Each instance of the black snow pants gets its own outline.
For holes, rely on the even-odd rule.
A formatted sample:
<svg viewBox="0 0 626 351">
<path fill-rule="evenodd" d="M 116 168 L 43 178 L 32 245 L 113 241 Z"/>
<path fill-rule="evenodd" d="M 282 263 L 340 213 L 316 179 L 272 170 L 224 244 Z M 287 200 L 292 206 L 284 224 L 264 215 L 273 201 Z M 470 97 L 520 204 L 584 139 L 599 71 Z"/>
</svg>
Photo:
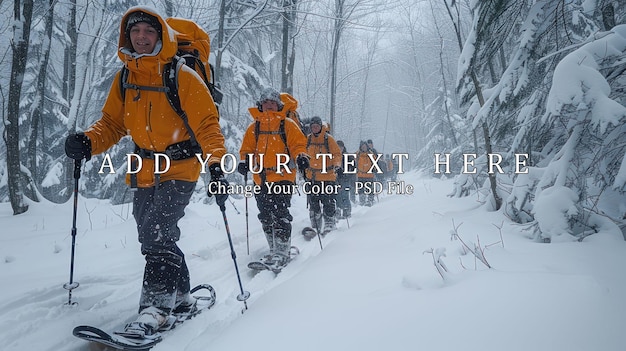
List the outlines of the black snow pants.
<svg viewBox="0 0 626 351">
<path fill-rule="evenodd" d="M 343 217 L 349 217 L 351 213 L 351 201 L 354 196 L 355 180 L 355 176 L 350 174 L 345 174 L 345 173 L 338 176 L 338 182 L 341 186 L 337 195 L 337 208 L 342 210 Z"/>
<path fill-rule="evenodd" d="M 145 258 L 146 262 L 143 279 L 139 310 L 152 306 L 169 313 L 174 307 L 177 292 L 183 294 L 190 291 L 190 285 L 189 272 L 182 252 L 176 243 L 180 237 L 180 230 L 177 223 L 184 215 L 184 209 L 188 205 L 196 183 L 177 180 L 171 180 L 149 188 L 139 188 L 134 192 L 133 207 L 133 214 L 137 223 L 138 239 L 141 244 L 141 251 Z"/>
<path fill-rule="evenodd" d="M 269 193 L 267 184 L 263 184 L 260 189 L 260 193 L 255 195 L 257 205 L 259 212 L 258 217 L 262 225 L 264 231 L 266 235 L 271 235 L 272 231 L 281 242 L 288 243 L 290 242 L 292 226 L 291 223 L 293 218 L 289 211 L 291 204 L 291 198 L 292 194 L 287 192 L 281 193 Z M 294 184 L 288 181 L 274 183 L 278 185 L 283 185 L 289 188 Z M 270 243 L 270 249 L 272 249 L 272 243 Z"/>
<path fill-rule="evenodd" d="M 323 214 L 325 219 L 334 218 L 336 211 L 336 194 L 332 192 L 328 193 L 312 193 L 307 195 L 310 207 L 309 210 L 317 214 Z M 324 181 L 324 185 L 331 186 L 334 188 L 335 182 L 328 181 Z M 323 182 L 317 181 L 310 182 L 314 185 L 318 185 L 321 187 L 322 183 Z"/>
</svg>

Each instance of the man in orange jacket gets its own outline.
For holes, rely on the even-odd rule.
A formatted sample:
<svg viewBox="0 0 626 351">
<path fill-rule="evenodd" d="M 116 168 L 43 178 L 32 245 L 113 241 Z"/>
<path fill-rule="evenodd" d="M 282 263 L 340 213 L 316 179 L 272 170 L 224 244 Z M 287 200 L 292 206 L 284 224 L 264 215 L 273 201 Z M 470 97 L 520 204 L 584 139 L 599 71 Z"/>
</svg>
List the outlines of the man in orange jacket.
<svg viewBox="0 0 626 351">
<path fill-rule="evenodd" d="M 322 233 L 325 234 L 335 229 L 336 225 L 335 215 L 336 211 L 336 197 L 335 186 L 338 174 L 342 173 L 342 153 L 337 143 L 323 123 L 320 117 L 314 115 L 309 123 L 311 132 L 307 137 L 307 153 L 312 156 L 309 169 L 306 172 L 306 178 L 311 184 L 311 189 L 315 188 L 320 189 L 334 189 L 330 191 L 309 192 L 307 195 L 309 206 L 309 214 L 311 222 L 311 226 L 319 231 L 322 231 L 322 218 L 323 220 L 323 229 Z M 331 154 L 330 159 L 327 159 L 325 165 L 321 154 Z"/>
<path fill-rule="evenodd" d="M 104 152 L 126 135 L 130 135 L 136 146 L 136 153 L 142 157 L 142 167 L 131 184 L 137 187 L 133 200 L 133 214 L 136 221 L 141 251 L 146 260 L 139 307 L 139 318 L 126 326 L 126 334 L 144 337 L 156 333 L 170 313 L 195 309 L 195 299 L 190 296 L 190 278 L 184 255 L 176 243 L 181 235 L 177 223 L 183 217 L 201 170 L 200 160 L 194 154 L 179 151 L 189 149 L 192 137 L 182 118 L 169 104 L 164 91 L 157 89 L 163 86 L 163 67 L 172 60 L 178 49 L 175 33 L 161 16 L 149 7 L 133 7 L 126 12 L 121 21 L 118 56 L 128 70 L 127 82 L 134 85 L 135 89 L 128 89 L 122 98 L 120 86 L 120 72 L 116 75 L 102 111 L 102 117 L 84 132 L 68 135 L 65 146 L 66 154 L 74 160 L 90 159 L 92 155 Z M 220 159 L 226 152 L 218 118 L 218 113 L 207 87 L 191 68 L 182 65 L 178 73 L 178 88 L 182 109 L 186 112 L 189 126 L 201 150 L 196 150 L 204 161 L 209 153 L 208 164 L 212 179 L 209 186 L 228 186 L 219 165 Z M 155 172 L 155 154 L 178 155 L 170 157 L 171 163 L 169 170 L 162 174 Z M 228 194 L 216 195 L 216 202 L 223 206 Z M 131 183 L 131 177 L 127 174 L 127 182 Z"/>
<path fill-rule="evenodd" d="M 292 193 L 296 178 L 296 168 L 293 161 L 295 158 L 299 171 L 304 172 L 309 166 L 309 157 L 306 151 L 306 138 L 295 121 L 287 116 L 288 112 L 297 108 L 297 101 L 288 94 L 281 94 L 273 88 L 266 88 L 262 92 L 256 106 L 248 109 L 254 119 L 245 132 L 240 150 L 240 161 L 238 167 L 238 172 L 245 176 L 251 169 L 255 184 L 259 187 L 260 193 L 255 195 L 256 200 L 259 211 L 258 217 L 267 240 L 270 251 L 260 261 L 271 266 L 282 267 L 288 263 L 291 244 L 292 216 L 289 211 Z M 289 161 L 286 167 L 278 162 L 285 163 L 288 157 Z M 285 158 L 279 161 L 279 157 Z"/>
</svg>

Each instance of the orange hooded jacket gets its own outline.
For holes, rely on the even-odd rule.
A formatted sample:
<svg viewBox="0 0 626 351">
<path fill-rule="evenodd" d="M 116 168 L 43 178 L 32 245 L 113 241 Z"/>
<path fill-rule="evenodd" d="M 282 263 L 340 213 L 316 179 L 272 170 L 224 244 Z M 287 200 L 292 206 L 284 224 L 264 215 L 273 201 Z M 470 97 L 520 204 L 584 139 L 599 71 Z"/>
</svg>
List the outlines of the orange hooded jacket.
<svg viewBox="0 0 626 351">
<path fill-rule="evenodd" d="M 307 179 L 313 181 L 336 181 L 336 176 L 335 169 L 342 166 L 342 153 L 334 138 L 328 132 L 328 127 L 324 124 L 319 134 L 316 136 L 311 133 L 307 138 L 307 153 L 311 156 L 310 167 L 306 172 Z M 326 158 L 326 173 L 323 173 L 323 159 L 321 155 L 318 159 L 317 157 L 320 154 L 331 154 L 332 158 Z M 327 144 L 325 141 L 325 134 L 327 138 Z"/>
<path fill-rule="evenodd" d="M 360 179 L 374 179 L 374 173 L 369 171 L 373 167 L 373 162 L 368 154 L 372 154 L 367 149 L 367 145 L 365 142 L 361 142 L 359 147 L 359 151 L 357 153 L 357 177 Z M 363 151 L 364 148 L 368 151 Z"/>
<path fill-rule="evenodd" d="M 122 102 L 119 71 L 114 79 L 102 112 L 102 117 L 84 132 L 91 140 L 92 154 L 102 153 L 118 142 L 123 136 L 130 135 L 139 148 L 162 153 L 170 145 L 191 139 L 182 119 L 171 107 L 164 92 L 128 89 Z M 175 33 L 161 16 L 148 7 L 133 7 L 126 12 L 121 21 L 120 28 L 118 57 L 129 70 L 128 83 L 143 86 L 163 87 L 163 66 L 171 61 L 178 48 Z M 182 109 L 186 112 L 189 124 L 202 150 L 204 159 L 211 154 L 206 166 L 219 162 L 221 157 L 226 153 L 223 136 L 220 129 L 218 113 L 208 89 L 199 76 L 190 68 L 183 65 L 178 74 L 178 88 Z M 161 44 L 157 43 L 156 54 L 135 55 L 132 51 L 132 46 L 126 32 L 126 24 L 130 13 L 142 11 L 157 18 L 162 27 Z M 197 181 L 202 166 L 196 156 L 182 160 L 171 160 L 171 167 L 167 172 L 160 175 L 160 181 L 174 180 Z M 155 186 L 154 159 L 142 159 L 142 168 L 137 174 L 137 187 Z M 130 185 L 130 173 L 126 180 Z"/>
<path fill-rule="evenodd" d="M 289 95 L 281 93 L 281 100 L 285 105 L 281 111 L 268 111 L 262 112 L 256 107 L 249 108 L 249 112 L 254 120 L 248 127 L 244 135 L 240 151 L 240 160 L 248 160 L 248 154 L 253 154 L 253 161 L 250 165 L 251 171 L 258 171 L 262 167 L 266 182 L 290 181 L 295 184 L 296 174 L 295 160 L 299 154 L 306 154 L 306 138 L 295 121 L 286 117 L 287 112 L 297 107 L 297 101 Z M 284 166 L 277 174 L 277 154 L 287 154 L 287 148 L 289 152 L 289 173 L 285 171 Z M 279 132 L 281 120 L 284 120 L 285 133 L 287 144 L 286 146 Z M 261 185 L 262 181 L 260 174 L 253 174 L 254 184 Z M 255 135 L 256 122 L 259 122 L 259 136 Z M 281 162 L 286 161 L 283 156 Z"/>
<path fill-rule="evenodd" d="M 284 105 L 283 110 L 285 113 L 286 117 L 294 120 L 298 126 L 302 125 L 297 111 L 298 103 L 294 97 L 287 93 L 280 93 L 280 97 L 281 101 Z"/>
</svg>

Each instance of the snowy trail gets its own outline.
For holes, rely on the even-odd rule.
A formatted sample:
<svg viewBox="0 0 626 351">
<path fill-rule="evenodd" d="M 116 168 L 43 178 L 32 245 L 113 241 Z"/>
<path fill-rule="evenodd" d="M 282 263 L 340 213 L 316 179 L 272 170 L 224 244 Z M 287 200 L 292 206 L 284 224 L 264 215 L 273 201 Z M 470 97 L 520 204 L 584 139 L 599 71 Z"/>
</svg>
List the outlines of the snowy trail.
<svg viewBox="0 0 626 351">
<path fill-rule="evenodd" d="M 452 182 L 423 178 L 411 173 L 403 178 L 416 187 L 414 195 L 381 195 L 373 208 L 354 207 L 350 225 L 340 220 L 337 230 L 323 238 L 323 252 L 316 237 L 308 242 L 298 233 L 309 222 L 305 196 L 293 196 L 293 243 L 302 253 L 278 275 L 268 271 L 252 273 L 245 264 L 265 252 L 267 245 L 256 216 L 255 200 L 249 199 L 250 255 L 246 253 L 244 199 L 232 199 L 237 211 L 227 203 L 227 214 L 244 289 L 250 292 L 249 309 L 242 314 L 243 303 L 235 299 L 240 292 L 221 213 L 214 204 L 191 203 L 181 223 L 182 236 L 179 243 L 186 256 L 191 274 L 191 284 L 209 283 L 217 290 L 217 305 L 170 333 L 153 351 L 176 350 L 196 351 L 265 350 L 305 351 L 382 350 L 525 350 L 622 351 L 626 338 L 621 329 L 626 325 L 626 280 L 622 271 L 626 264 L 626 242 L 607 233 L 595 234 L 581 243 L 538 244 L 529 240 L 519 227 L 507 222 L 502 213 L 485 211 L 475 196 L 459 199 L 446 198 Z M 71 204 L 33 204 L 27 216 L 12 216 L 7 203 L 0 214 L 0 226 L 7 229 L 0 238 L 1 278 L 5 283 L 0 293 L 0 349 L 9 351 L 28 350 L 81 351 L 106 350 L 71 336 L 72 327 L 85 323 L 111 329 L 135 317 L 144 262 L 128 206 L 110 206 L 106 201 L 79 199 L 75 280 L 81 284 L 72 295 L 78 305 L 65 307 L 69 295 L 61 286 L 69 280 Z M 459 240 L 451 240 L 452 221 L 458 226 L 458 233 L 468 244 L 479 242 L 493 268 L 488 269 L 462 250 Z M 445 282 L 434 267 L 430 249 L 445 250 L 443 261 L 448 269 Z"/>
<path fill-rule="evenodd" d="M 72 301 L 79 303 L 74 306 L 63 305 L 68 301 L 68 292 L 61 287 L 68 280 L 71 239 L 68 228 L 71 224 L 71 208 L 68 204 L 52 205 L 56 213 L 38 212 L 36 203 L 32 206 L 41 218 L 41 223 L 34 223 L 32 238 L 34 249 L 25 256 L 5 256 L 16 265 L 24 264 L 24 268 L 15 269 L 15 278 L 8 271 L 7 280 L 18 280 L 19 287 L 3 299 L 4 303 L 0 305 L 0 344 L 7 346 L 9 350 L 19 350 L 25 347 L 41 350 L 89 350 L 89 344 L 72 336 L 71 331 L 74 326 L 81 324 L 95 325 L 104 329 L 116 327 L 125 323 L 135 316 L 143 265 L 132 217 L 122 215 L 128 205 L 123 205 L 113 210 L 101 201 L 80 198 L 78 216 L 74 280 L 81 284 L 73 292 Z M 185 253 L 193 284 L 210 283 L 217 291 L 217 304 L 212 310 L 197 317 L 169 338 L 184 340 L 196 331 L 224 329 L 241 314 L 243 303 L 235 300 L 240 291 L 221 213 L 214 204 L 193 203 L 187 208 L 186 215 L 180 223 L 182 234 L 179 244 Z M 293 244 L 301 249 L 301 254 L 278 277 L 272 272 L 252 273 L 246 266 L 248 261 L 259 257 L 267 251 L 267 245 L 256 218 L 257 211 L 254 199 L 249 199 L 250 255 L 246 254 L 244 199 L 233 199 L 239 213 L 228 203 L 227 212 L 232 237 L 244 289 L 253 293 L 248 301 L 249 305 L 276 286 L 296 275 L 309 258 L 320 253 L 319 241 L 307 241 L 298 234 L 308 219 L 305 196 L 295 196 L 293 200 L 294 228 Z M 66 221 L 58 221 L 59 226 L 52 229 L 43 224 L 56 216 L 65 217 Z M 16 227 L 28 226 L 29 218 L 9 217 Z M 42 241 L 53 241 L 54 261 L 50 262 L 50 246 L 40 245 Z M 100 223 L 92 218 L 104 218 Z M 50 335 L 55 335 L 54 340 L 48 340 Z M 330 243 L 331 237 L 322 240 Z M 17 239 L 15 245 L 23 245 Z M 33 261 L 39 264 L 27 266 Z M 195 329 L 194 324 L 204 326 Z"/>
</svg>

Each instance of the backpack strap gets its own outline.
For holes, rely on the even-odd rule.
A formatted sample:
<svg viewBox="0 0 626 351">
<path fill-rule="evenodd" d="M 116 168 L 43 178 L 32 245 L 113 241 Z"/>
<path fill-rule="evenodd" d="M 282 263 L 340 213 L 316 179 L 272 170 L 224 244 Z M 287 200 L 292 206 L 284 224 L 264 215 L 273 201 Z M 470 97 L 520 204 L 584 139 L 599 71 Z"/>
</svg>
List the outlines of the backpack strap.
<svg viewBox="0 0 626 351">
<path fill-rule="evenodd" d="M 328 140 L 328 133 L 325 133 L 324 136 L 324 144 L 327 152 L 331 152 L 330 151 Z"/>
<path fill-rule="evenodd" d="M 161 92 L 167 92 L 167 88 L 164 86 L 159 87 L 151 86 L 145 86 L 127 83 L 129 70 L 125 65 L 121 70 L 120 79 L 120 90 L 122 101 L 126 101 L 125 100 L 126 89 L 132 89 L 137 91 L 137 95 L 133 98 L 133 102 L 139 100 L 141 96 L 140 93 L 141 90 Z"/>
<path fill-rule="evenodd" d="M 280 135 L 285 147 L 287 154 L 291 156 L 290 153 L 287 143 L 287 139 L 285 129 L 285 120 L 281 118 L 279 130 L 277 131 L 261 131 L 260 128 L 260 122 L 257 120 L 255 123 L 255 132 L 254 130 L 255 136 L 256 144 L 258 144 L 258 139 L 260 134 Z"/>
<path fill-rule="evenodd" d="M 328 134 L 326 131 L 324 134 L 324 143 L 322 144 L 317 144 L 317 143 L 314 145 L 324 145 L 325 147 L 326 152 L 330 152 L 328 140 Z M 307 150 L 312 143 L 312 134 L 309 134 L 307 137 Z"/>
<path fill-rule="evenodd" d="M 178 73 L 182 67 L 182 66 L 186 64 L 184 59 L 174 55 L 172 62 L 165 65 L 164 69 L 163 78 L 164 85 L 166 88 L 166 96 L 171 106 L 181 118 L 188 132 L 194 153 L 201 153 L 202 150 L 188 121 L 188 117 L 186 113 L 182 108 L 180 100 L 178 82 Z"/>
<path fill-rule="evenodd" d="M 177 56 L 174 56 L 172 62 L 165 64 L 163 71 L 163 86 L 159 87 L 131 84 L 127 82 L 129 71 L 125 65 L 121 70 L 120 77 L 120 91 L 123 103 L 125 100 L 126 89 L 133 89 L 138 92 L 137 96 L 132 100 L 137 101 L 140 97 L 140 90 L 164 92 L 169 103 L 173 110 L 181 117 L 189 135 L 191 144 L 193 148 L 192 153 L 201 153 L 202 149 L 197 141 L 195 134 L 189 124 L 187 114 L 182 108 L 178 91 L 178 73 L 182 66 L 185 65 L 185 60 Z"/>
<path fill-rule="evenodd" d="M 120 71 L 119 87 L 121 96 L 122 103 L 126 102 L 125 101 L 125 95 L 126 91 L 125 84 L 127 80 L 129 71 L 127 67 L 124 65 Z"/>
<path fill-rule="evenodd" d="M 287 151 L 287 153 L 289 153 L 289 149 L 288 148 L 286 135 L 285 128 L 285 121 L 283 118 L 280 122 L 280 126 L 279 129 L 280 135 L 285 145 L 285 147 Z"/>
<path fill-rule="evenodd" d="M 209 66 L 211 73 L 211 82 L 208 83 L 208 87 L 211 94 L 216 105 L 220 105 L 222 103 L 223 99 L 223 95 L 224 95 L 217 85 L 215 84 L 214 80 L 215 74 L 213 65 L 209 64 Z M 204 66 L 203 65 L 202 70 L 204 70 Z"/>
<path fill-rule="evenodd" d="M 197 72 L 199 71 L 201 77 L 204 81 L 207 86 L 210 84 L 206 70 L 202 62 L 199 57 L 199 54 L 197 50 L 190 52 L 179 50 L 177 54 L 179 56 L 185 60 L 186 65 L 190 67 Z M 192 43 L 182 42 L 178 45 L 189 45 Z"/>
</svg>

